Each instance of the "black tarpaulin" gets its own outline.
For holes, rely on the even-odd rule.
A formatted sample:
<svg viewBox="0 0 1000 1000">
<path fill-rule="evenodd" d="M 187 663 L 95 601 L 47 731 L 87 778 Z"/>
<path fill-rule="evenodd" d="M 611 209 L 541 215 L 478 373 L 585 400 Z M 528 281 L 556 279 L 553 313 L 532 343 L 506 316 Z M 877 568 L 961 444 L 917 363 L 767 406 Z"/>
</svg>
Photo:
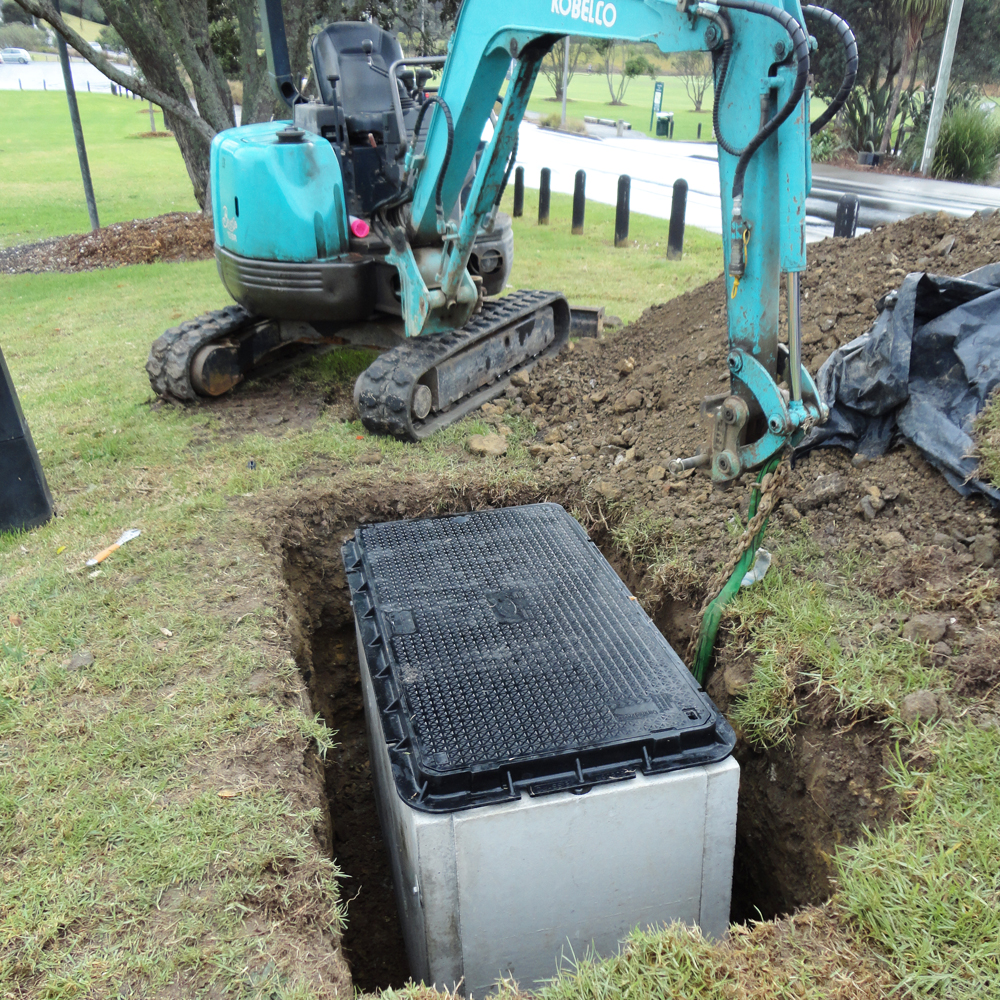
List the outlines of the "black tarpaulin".
<svg viewBox="0 0 1000 1000">
<path fill-rule="evenodd" d="M 911 440 L 962 496 L 981 491 L 1000 504 L 1000 491 L 975 478 L 978 466 L 972 436 L 974 421 L 1000 380 L 1000 262 L 955 278 L 916 272 L 905 277 L 898 291 L 889 295 L 871 330 L 835 351 L 817 373 L 817 388 L 830 409 L 829 421 L 813 429 L 796 452 L 800 455 L 816 447 L 839 446 L 872 458 L 884 453 L 898 434 Z"/>
</svg>

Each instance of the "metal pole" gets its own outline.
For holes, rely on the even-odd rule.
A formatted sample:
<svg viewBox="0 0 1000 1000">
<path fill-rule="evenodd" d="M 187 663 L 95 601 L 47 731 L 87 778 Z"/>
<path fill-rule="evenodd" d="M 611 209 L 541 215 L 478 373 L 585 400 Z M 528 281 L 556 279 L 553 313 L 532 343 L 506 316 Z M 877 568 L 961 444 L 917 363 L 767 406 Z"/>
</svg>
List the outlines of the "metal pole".
<svg viewBox="0 0 1000 1000">
<path fill-rule="evenodd" d="M 572 214 L 572 223 L 571 234 L 576 235 L 582 235 L 584 231 L 585 203 L 585 195 L 586 173 L 581 169 L 576 172 L 574 190 Z"/>
<path fill-rule="evenodd" d="M 515 170 L 515 178 L 513 204 L 512 216 L 516 218 L 523 216 L 524 194 L 524 166 L 517 166 Z"/>
<path fill-rule="evenodd" d="M 549 225 L 550 205 L 550 168 L 542 168 L 540 175 L 540 183 L 538 209 L 538 225 Z"/>
<path fill-rule="evenodd" d="M 65 39 L 57 33 L 58 46 L 69 110 L 78 156 L 91 229 L 96 231 L 100 227 L 83 134 Z M 56 12 L 60 13 L 59 0 L 53 0 Z"/>
<path fill-rule="evenodd" d="M 152 133 L 156 133 L 156 125 L 154 115 L 154 111 L 153 106 L 151 101 L 149 101 L 150 132 Z"/>
<path fill-rule="evenodd" d="M 932 107 L 919 171 L 925 176 L 930 172 L 941 127 L 952 65 L 964 0 L 952 0 L 935 85 Z"/>
<path fill-rule="evenodd" d="M 628 246 L 630 195 L 630 177 L 622 174 L 619 178 L 616 210 L 614 247 L 619 248 Z"/>
<path fill-rule="evenodd" d="M 564 65 L 562 83 L 561 127 L 565 130 L 566 124 L 566 112 L 570 46 L 570 38 L 567 34 L 564 41 Z"/>
<path fill-rule="evenodd" d="M 669 221 L 667 259 L 678 260 L 682 258 L 688 185 L 685 179 L 678 179 L 674 182 L 670 219 Z"/>
<path fill-rule="evenodd" d="M 800 303 L 800 277 L 799 272 L 789 272 L 786 277 L 788 318 L 789 328 L 789 382 L 792 401 L 798 401 L 802 399 L 801 366 L 801 326 Z"/>
</svg>

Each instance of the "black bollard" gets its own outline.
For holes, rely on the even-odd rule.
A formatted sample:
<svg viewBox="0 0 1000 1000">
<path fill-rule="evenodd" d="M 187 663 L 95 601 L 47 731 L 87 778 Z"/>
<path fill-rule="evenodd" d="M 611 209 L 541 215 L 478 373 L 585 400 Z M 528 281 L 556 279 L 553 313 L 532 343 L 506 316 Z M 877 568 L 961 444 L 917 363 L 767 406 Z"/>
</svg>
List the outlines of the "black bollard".
<svg viewBox="0 0 1000 1000">
<path fill-rule="evenodd" d="M 0 478 L 0 531 L 21 531 L 36 527 L 48 521 L 52 516 L 52 501 L 38 456 L 22 412 L 10 374 L 0 351 L 0 469 L 4 470 Z"/>
<path fill-rule="evenodd" d="M 585 195 L 586 173 L 583 169 L 576 171 L 572 215 L 572 227 L 571 231 L 573 235 L 582 235 L 584 231 L 585 203 Z"/>
<path fill-rule="evenodd" d="M 701 140 L 702 127 L 702 123 L 698 123 L 697 128 L 697 139 Z"/>
<path fill-rule="evenodd" d="M 614 245 L 617 248 L 628 246 L 630 189 L 630 177 L 626 175 L 620 175 L 618 183 Z"/>
<path fill-rule="evenodd" d="M 853 194 L 843 194 L 838 202 L 834 230 L 834 237 L 854 237 L 856 233 L 860 203 L 858 197 Z"/>
<path fill-rule="evenodd" d="M 550 213 L 550 168 L 542 168 L 540 178 L 539 200 L 538 207 L 538 225 L 548 225 Z"/>
<path fill-rule="evenodd" d="M 686 204 L 688 185 L 685 179 L 679 179 L 674 182 L 668 237 L 667 259 L 676 260 L 681 259 L 683 251 Z"/>
<path fill-rule="evenodd" d="M 522 165 L 515 168 L 515 178 L 512 215 L 516 218 L 523 217 L 524 193 L 524 169 Z"/>
</svg>

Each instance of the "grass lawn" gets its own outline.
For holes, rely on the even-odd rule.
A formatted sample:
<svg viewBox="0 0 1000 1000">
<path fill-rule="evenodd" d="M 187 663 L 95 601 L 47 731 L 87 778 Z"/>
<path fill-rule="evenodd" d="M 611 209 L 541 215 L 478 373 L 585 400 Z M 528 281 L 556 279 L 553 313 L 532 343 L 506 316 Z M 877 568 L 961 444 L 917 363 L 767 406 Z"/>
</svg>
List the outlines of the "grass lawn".
<svg viewBox="0 0 1000 1000">
<path fill-rule="evenodd" d="M 0 151 L 0 173 L 3 177 L 2 211 L 0 215 L 0 247 L 90 229 L 65 94 L 33 91 L 0 91 L 0 117 L 7 131 Z M 150 129 L 147 104 L 105 94 L 82 92 L 77 95 L 100 222 L 104 225 L 174 211 L 198 210 L 177 144 L 172 137 L 138 138 Z M 162 127 L 162 117 L 157 113 L 158 127 Z"/>
<path fill-rule="evenodd" d="M 66 22 L 76 31 L 89 42 L 96 41 L 101 31 L 105 26 L 97 22 L 92 21 L 73 15 L 64 15 Z"/>
<path fill-rule="evenodd" d="M 570 82 L 567 99 L 567 114 L 569 118 L 582 119 L 586 116 L 626 120 L 631 123 L 633 129 L 651 135 L 649 126 L 655 81 L 646 76 L 633 79 L 626 90 L 624 106 L 612 106 L 610 94 L 604 73 L 577 73 Z M 702 138 L 710 141 L 712 129 L 712 88 L 707 91 L 702 113 L 695 113 L 685 93 L 681 78 L 666 76 L 657 78 L 665 85 L 661 110 L 675 112 L 674 140 L 696 140 L 698 123 L 702 123 Z M 528 106 L 528 110 L 545 115 L 561 112 L 561 103 L 554 100 L 554 90 L 545 76 L 539 73 Z"/>
<path fill-rule="evenodd" d="M 650 129 L 650 115 L 656 81 L 645 76 L 632 79 L 626 91 L 624 105 L 613 106 L 604 73 L 576 73 L 570 83 L 567 98 L 567 117 L 574 118 L 594 117 L 626 120 L 636 130 L 648 135 L 654 134 Z M 708 87 L 701 112 L 694 112 L 680 77 L 662 76 L 656 79 L 664 84 L 661 111 L 674 111 L 674 140 L 697 140 L 698 125 L 702 124 L 702 139 L 709 142 L 712 137 L 712 114 L 713 88 Z M 546 76 L 539 74 L 528 105 L 529 110 L 545 116 L 561 111 L 561 103 L 554 100 L 554 91 Z M 825 102 L 814 98 L 810 103 L 811 117 L 816 118 L 826 107 Z"/>
<path fill-rule="evenodd" d="M 665 255 L 668 221 L 636 214 L 630 216 L 630 247 L 617 249 L 613 247 L 615 207 L 588 202 L 583 236 L 571 236 L 572 196 L 551 194 L 549 227 L 537 225 L 537 189 L 525 188 L 524 216 L 513 220 L 515 236 L 514 266 L 509 283 L 515 288 L 551 288 L 565 292 L 571 304 L 605 306 L 607 312 L 628 321 L 638 318 L 644 309 L 715 277 L 722 269 L 722 238 L 692 227 L 685 230 L 685 252 L 682 261 L 667 261 Z M 502 208 L 509 213 L 512 207 L 512 192 L 506 194 Z"/>
</svg>

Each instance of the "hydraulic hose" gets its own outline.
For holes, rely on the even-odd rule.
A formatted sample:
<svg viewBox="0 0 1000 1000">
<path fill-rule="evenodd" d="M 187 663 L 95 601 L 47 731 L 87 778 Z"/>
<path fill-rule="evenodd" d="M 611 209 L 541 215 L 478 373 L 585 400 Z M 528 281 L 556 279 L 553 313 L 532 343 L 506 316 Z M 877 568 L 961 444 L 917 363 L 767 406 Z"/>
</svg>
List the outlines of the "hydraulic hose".
<svg viewBox="0 0 1000 1000">
<path fill-rule="evenodd" d="M 728 143 L 722 132 L 719 114 L 722 93 L 724 88 L 732 49 L 732 27 L 728 16 L 722 12 L 715 12 L 707 10 L 701 11 L 702 15 L 713 22 L 718 27 L 723 40 L 720 52 L 717 57 L 718 77 L 714 90 L 712 117 L 713 131 L 719 145 L 729 154 L 738 157 L 742 154 L 743 150 L 737 149 Z"/>
<path fill-rule="evenodd" d="M 791 95 L 777 114 L 766 122 L 740 153 L 734 176 L 732 193 L 736 206 L 741 205 L 746 170 L 750 160 L 761 146 L 793 112 L 804 92 L 807 84 L 809 71 L 809 49 L 808 36 L 800 24 L 785 11 L 761 0 L 716 0 L 718 7 L 741 10 L 770 17 L 779 23 L 790 36 L 797 65 L 797 71 Z"/>
<path fill-rule="evenodd" d="M 698 638 L 694 647 L 694 657 L 690 670 L 699 685 L 703 685 L 711 659 L 724 608 L 739 590 L 745 574 L 753 567 L 758 549 L 762 543 L 767 525 L 766 520 L 745 552 L 720 592 L 705 609 L 701 621 Z M 748 513 L 748 520 L 752 520 L 756 514 L 760 500 L 760 489 L 755 489 L 751 496 Z M 780 462 L 780 455 L 773 458 L 758 474 L 757 483 L 761 483 L 765 475 L 776 470 Z"/>
<path fill-rule="evenodd" d="M 846 65 L 844 77 L 839 91 L 827 109 L 811 124 L 810 135 L 815 135 L 836 115 L 845 102 L 853 87 L 857 75 L 859 59 L 856 39 L 848 23 L 831 11 L 814 5 L 807 5 L 802 8 L 803 12 L 828 23 L 837 31 L 845 50 Z"/>
<path fill-rule="evenodd" d="M 419 134 L 420 127 L 427 110 L 433 103 L 440 106 L 444 114 L 447 126 L 447 142 L 445 154 L 435 189 L 435 207 L 439 220 L 444 218 L 442 193 L 444 180 L 451 158 L 454 139 L 454 127 L 451 113 L 445 101 L 437 95 L 429 96 L 421 106 L 416 120 L 413 133 L 415 142 Z"/>
</svg>

